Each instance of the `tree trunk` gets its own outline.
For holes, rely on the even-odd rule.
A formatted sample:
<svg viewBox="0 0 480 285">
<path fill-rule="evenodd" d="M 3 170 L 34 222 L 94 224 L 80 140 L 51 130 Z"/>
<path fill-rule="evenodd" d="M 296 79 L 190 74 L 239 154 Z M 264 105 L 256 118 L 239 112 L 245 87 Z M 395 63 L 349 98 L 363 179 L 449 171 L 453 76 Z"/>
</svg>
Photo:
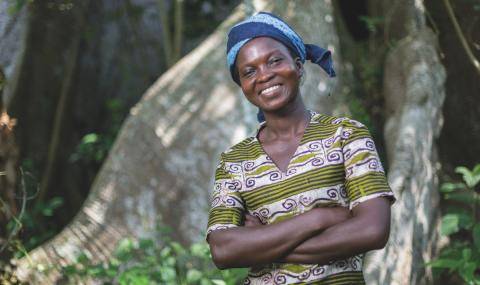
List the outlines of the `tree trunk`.
<svg viewBox="0 0 480 285">
<path fill-rule="evenodd" d="M 1 99 L 2 103 L 0 105 L 8 106 L 15 88 L 16 84 L 25 54 L 26 42 L 26 38 L 28 34 L 29 22 L 30 21 L 27 7 L 25 6 L 19 11 L 15 13 L 9 13 L 9 5 L 12 5 L 7 1 L 0 1 L 0 40 L 0 68 L 4 73 L 5 78 L 2 78 L 3 91 Z"/>
<path fill-rule="evenodd" d="M 435 35 L 425 24 L 424 8 L 422 2 L 410 0 L 411 1 L 392 1 L 388 6 L 387 18 L 386 34 L 392 39 L 399 40 L 389 53 L 385 62 L 384 91 L 387 119 L 385 127 L 385 134 L 389 167 L 388 181 L 396 194 L 397 201 L 392 208 L 392 223 L 390 239 L 386 249 L 376 252 L 368 258 L 366 272 L 367 284 L 424 284 L 432 282 L 431 272 L 425 268 L 425 262 L 430 261 L 437 251 L 439 219 L 439 212 L 437 140 L 442 126 L 442 107 L 445 96 L 444 84 L 446 75 L 439 58 L 437 39 Z"/>
<path fill-rule="evenodd" d="M 159 223 L 174 228 L 174 238 L 186 243 L 202 238 L 205 229 L 214 169 L 218 161 L 219 153 L 254 130 L 256 123 L 256 110 L 244 99 L 240 89 L 232 81 L 225 65 L 226 33 L 233 24 L 244 18 L 245 14 L 262 8 L 264 1 L 247 2 L 244 8 L 239 8 L 205 41 L 166 72 L 145 94 L 140 102 L 131 110 L 109 155 L 94 183 L 88 198 L 81 210 L 71 223 L 56 237 L 30 253 L 29 259 L 19 260 L 18 276 L 35 283 L 53 282 L 60 274 L 52 270 L 47 276 L 29 267 L 29 260 L 35 264 L 65 264 L 73 260 L 76 254 L 84 252 L 95 260 L 103 259 L 109 256 L 118 240 L 126 236 L 149 237 Z M 275 1 L 265 8 L 286 18 L 303 37 L 305 41 L 319 44 L 333 50 L 339 79 L 327 81 L 318 67 L 306 64 L 308 76 L 302 89 L 306 102 L 311 109 L 326 113 L 348 113 L 346 95 L 340 92 L 343 84 L 348 84 L 349 71 L 342 66 L 339 54 L 338 37 L 335 29 L 331 1 Z M 330 92 L 335 95 L 327 96 Z"/>
</svg>

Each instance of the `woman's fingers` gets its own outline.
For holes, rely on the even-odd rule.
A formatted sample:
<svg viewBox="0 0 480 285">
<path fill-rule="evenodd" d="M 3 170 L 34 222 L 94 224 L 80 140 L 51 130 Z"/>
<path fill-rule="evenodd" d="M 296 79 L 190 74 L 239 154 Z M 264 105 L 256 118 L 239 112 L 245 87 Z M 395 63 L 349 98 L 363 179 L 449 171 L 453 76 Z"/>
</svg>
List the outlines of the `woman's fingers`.
<svg viewBox="0 0 480 285">
<path fill-rule="evenodd" d="M 246 227 L 257 226 L 263 225 L 262 223 L 258 218 L 258 217 L 248 214 L 245 214 L 245 225 Z"/>
</svg>

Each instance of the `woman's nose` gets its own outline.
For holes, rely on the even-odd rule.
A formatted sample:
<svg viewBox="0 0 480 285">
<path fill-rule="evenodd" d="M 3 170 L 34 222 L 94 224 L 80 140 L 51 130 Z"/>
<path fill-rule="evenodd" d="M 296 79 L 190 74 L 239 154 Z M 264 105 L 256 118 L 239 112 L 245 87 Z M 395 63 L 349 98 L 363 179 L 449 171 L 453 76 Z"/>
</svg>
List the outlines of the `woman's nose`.
<svg viewBox="0 0 480 285">
<path fill-rule="evenodd" d="M 270 68 L 266 66 L 259 68 L 258 82 L 266 82 L 273 78 L 274 74 Z"/>
</svg>

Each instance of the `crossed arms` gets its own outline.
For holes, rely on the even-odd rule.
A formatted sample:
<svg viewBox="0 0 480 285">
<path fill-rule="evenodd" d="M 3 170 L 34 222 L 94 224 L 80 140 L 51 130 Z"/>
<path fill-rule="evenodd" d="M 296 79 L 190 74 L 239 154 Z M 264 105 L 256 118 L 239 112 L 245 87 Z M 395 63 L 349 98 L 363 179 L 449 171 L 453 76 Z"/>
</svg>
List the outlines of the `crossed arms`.
<svg viewBox="0 0 480 285">
<path fill-rule="evenodd" d="M 240 267 L 255 267 L 275 262 L 325 264 L 330 261 L 347 257 L 384 247 L 388 239 L 390 228 L 390 201 L 383 197 L 377 197 L 359 204 L 350 211 L 342 207 L 326 208 L 315 208 L 305 213 L 277 223 L 266 225 L 262 225 L 254 216 L 246 215 L 245 226 L 213 231 L 209 234 L 208 239 L 214 263 L 220 269 Z"/>
</svg>

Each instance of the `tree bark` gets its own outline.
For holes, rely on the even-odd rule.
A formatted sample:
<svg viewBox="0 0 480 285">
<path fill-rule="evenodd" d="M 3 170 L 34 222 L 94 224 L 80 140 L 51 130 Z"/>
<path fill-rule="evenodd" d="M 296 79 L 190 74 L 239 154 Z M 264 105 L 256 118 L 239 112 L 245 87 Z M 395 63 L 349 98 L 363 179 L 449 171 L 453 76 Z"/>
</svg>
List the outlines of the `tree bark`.
<svg viewBox="0 0 480 285">
<path fill-rule="evenodd" d="M 398 27 L 386 26 L 388 36 L 398 41 L 388 55 L 385 63 L 384 88 L 387 121 L 385 127 L 386 146 L 389 163 L 389 182 L 396 194 L 397 201 L 392 208 L 392 225 L 389 243 L 384 250 L 378 251 L 369 256 L 366 269 L 367 284 L 427 284 L 432 282 L 431 272 L 425 267 L 425 263 L 431 260 L 437 250 L 439 223 L 439 212 L 437 140 L 442 126 L 442 107 L 445 96 L 444 86 L 446 75 L 444 68 L 440 62 L 436 35 L 426 26 L 423 3 L 418 1 L 393 1 L 386 4 L 395 10 L 385 14 L 393 17 L 386 22 L 393 23 Z"/>
<path fill-rule="evenodd" d="M 15 13 L 9 13 L 9 5 L 12 5 L 7 1 L 0 1 L 0 38 L 2 39 L 0 42 L 0 66 L 4 73 L 3 91 L 1 99 L 3 106 L 8 106 L 12 98 L 12 94 L 14 94 L 22 64 L 25 56 L 25 51 L 27 43 L 26 39 L 29 32 L 29 23 L 30 19 L 27 4 L 19 11 Z"/>
<path fill-rule="evenodd" d="M 245 13 L 260 9 L 270 10 L 286 18 L 303 37 L 305 41 L 315 43 L 327 47 L 333 51 L 339 80 L 326 80 L 318 66 L 306 65 L 308 76 L 302 88 L 304 96 L 309 108 L 326 113 L 348 113 L 345 95 L 339 91 L 347 81 L 349 71 L 341 63 L 337 34 L 335 29 L 331 2 L 327 1 L 277 1 L 267 4 L 263 1 L 247 1 L 243 8 L 238 8 L 209 38 L 160 77 L 131 111 L 120 132 L 107 160 L 103 166 L 93 185 L 88 198 L 81 210 L 71 223 L 53 239 L 31 252 L 29 257 L 19 261 L 18 276 L 33 283 L 52 282 L 60 276 L 58 272 L 50 271 L 48 276 L 32 268 L 28 264 L 65 264 L 72 261 L 79 252 L 84 252 L 95 260 L 102 260 L 110 255 L 117 241 L 125 236 L 150 237 L 158 224 L 169 226 L 174 229 L 174 238 L 186 243 L 202 238 L 205 229 L 214 169 L 218 161 L 219 153 L 254 130 L 256 123 L 256 110 L 244 99 L 240 89 L 232 81 L 225 65 L 226 33 L 232 25 L 245 17 Z M 327 96 L 330 92 L 335 96 Z"/>
</svg>

